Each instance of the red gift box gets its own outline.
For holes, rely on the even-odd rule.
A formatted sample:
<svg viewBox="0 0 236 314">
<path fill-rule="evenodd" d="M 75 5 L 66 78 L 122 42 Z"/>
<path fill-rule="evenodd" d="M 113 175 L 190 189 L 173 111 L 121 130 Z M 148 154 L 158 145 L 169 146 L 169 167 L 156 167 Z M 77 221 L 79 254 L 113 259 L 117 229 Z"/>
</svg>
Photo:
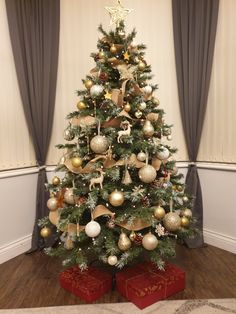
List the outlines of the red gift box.
<svg viewBox="0 0 236 314">
<path fill-rule="evenodd" d="M 108 273 L 94 267 L 89 267 L 86 271 L 81 271 L 77 265 L 71 268 L 64 271 L 60 273 L 59 279 L 61 287 L 71 292 L 87 302 L 91 302 L 96 300 L 111 289 L 112 285 L 112 276 Z"/>
<path fill-rule="evenodd" d="M 116 274 L 116 286 L 118 291 L 130 301 L 134 303 L 138 307 L 142 309 L 154 303 L 159 300 L 162 300 L 180 291 L 184 290 L 185 286 L 185 272 L 177 267 L 171 264 L 167 263 L 165 267 L 165 271 L 161 271 L 153 264 L 149 262 L 145 262 L 145 263 L 137 265 L 135 267 L 124 269 L 126 270 L 121 271 Z"/>
</svg>

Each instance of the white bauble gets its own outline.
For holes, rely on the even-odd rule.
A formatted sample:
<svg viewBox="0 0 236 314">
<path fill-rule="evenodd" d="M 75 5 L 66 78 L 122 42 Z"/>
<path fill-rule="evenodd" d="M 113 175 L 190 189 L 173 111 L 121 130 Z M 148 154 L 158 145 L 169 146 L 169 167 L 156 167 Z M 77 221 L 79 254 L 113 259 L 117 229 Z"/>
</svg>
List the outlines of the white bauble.
<svg viewBox="0 0 236 314">
<path fill-rule="evenodd" d="M 98 236 L 100 234 L 101 230 L 101 226 L 97 222 L 92 220 L 92 221 L 89 222 L 85 227 L 85 232 L 88 237 L 93 237 L 91 238 Z"/>
<path fill-rule="evenodd" d="M 112 255 L 108 257 L 108 264 L 112 266 L 114 266 L 117 262 L 118 260 L 116 256 L 114 255 Z"/>
<path fill-rule="evenodd" d="M 58 202 L 56 198 L 54 197 L 50 197 L 52 198 L 49 198 L 47 202 L 47 206 L 49 209 L 49 210 L 53 211 L 57 210 Z"/>
<path fill-rule="evenodd" d="M 149 85 L 148 85 L 144 87 L 143 90 L 145 94 L 150 95 L 152 92 L 152 87 Z"/>
<path fill-rule="evenodd" d="M 142 182 L 149 183 L 153 182 L 156 178 L 156 171 L 154 167 L 150 165 L 146 165 L 141 168 L 140 167 L 139 173 L 139 177 Z"/>
<path fill-rule="evenodd" d="M 137 158 L 139 161 L 145 161 L 146 159 L 146 154 L 145 153 L 141 151 L 142 152 L 138 153 Z"/>
<path fill-rule="evenodd" d="M 150 250 L 150 251 L 155 249 L 156 248 L 158 244 L 158 240 L 155 235 L 154 235 L 150 232 L 144 236 L 142 240 L 142 244 L 143 246 L 146 250 Z"/>
<path fill-rule="evenodd" d="M 98 135 L 94 137 L 93 137 L 91 141 L 90 142 L 90 146 L 93 151 L 98 154 L 104 153 L 108 148 L 109 144 L 109 143 L 106 137 L 104 136 Z"/>
<path fill-rule="evenodd" d="M 70 189 L 67 189 L 64 195 L 64 198 L 65 202 L 71 205 L 74 205 L 75 203 L 74 195 L 73 192 L 73 188 L 68 188 Z"/>
<path fill-rule="evenodd" d="M 147 105 L 146 104 L 145 102 L 141 102 L 139 105 L 139 109 L 141 110 L 145 110 Z"/>
<path fill-rule="evenodd" d="M 102 85 L 101 85 L 95 84 L 97 85 L 93 85 L 90 89 L 90 94 L 92 98 L 95 98 L 101 96 L 101 93 L 102 95 L 104 89 Z"/>
<path fill-rule="evenodd" d="M 167 148 L 163 146 L 161 147 L 161 151 L 159 151 L 156 155 L 158 159 L 163 160 L 167 159 L 169 157 L 170 153 L 168 149 L 169 148 Z"/>
</svg>

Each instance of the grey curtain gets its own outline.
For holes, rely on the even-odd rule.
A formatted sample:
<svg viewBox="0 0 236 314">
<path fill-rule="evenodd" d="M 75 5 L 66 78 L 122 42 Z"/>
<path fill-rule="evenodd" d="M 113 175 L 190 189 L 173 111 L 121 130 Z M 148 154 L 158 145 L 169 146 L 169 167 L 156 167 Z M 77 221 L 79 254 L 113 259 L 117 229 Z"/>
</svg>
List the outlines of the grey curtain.
<svg viewBox="0 0 236 314">
<path fill-rule="evenodd" d="M 219 4 L 219 0 L 172 0 L 173 27 L 174 35 L 175 56 L 178 87 L 179 100 L 184 131 L 190 162 L 186 179 L 187 191 L 195 197 L 195 201 L 193 209 L 193 214 L 198 220 L 197 227 L 202 231 L 203 221 L 203 211 L 201 187 L 195 162 L 197 157 L 205 114 L 211 74 L 218 15 Z M 187 244 L 190 248 L 203 246 L 203 237 L 202 233 L 193 240 L 187 240 Z"/>
<path fill-rule="evenodd" d="M 9 29 L 15 64 L 19 87 L 27 123 L 33 142 L 39 169 L 37 188 L 36 215 L 32 241 L 32 251 L 43 247 L 43 242 L 39 234 L 39 229 L 37 225 L 37 220 L 47 215 L 48 211 L 46 206 L 47 196 L 45 190 L 46 172 L 44 167 L 51 134 L 54 110 L 57 73 L 59 41 L 60 9 L 60 0 L 5 0 L 6 5 Z"/>
</svg>

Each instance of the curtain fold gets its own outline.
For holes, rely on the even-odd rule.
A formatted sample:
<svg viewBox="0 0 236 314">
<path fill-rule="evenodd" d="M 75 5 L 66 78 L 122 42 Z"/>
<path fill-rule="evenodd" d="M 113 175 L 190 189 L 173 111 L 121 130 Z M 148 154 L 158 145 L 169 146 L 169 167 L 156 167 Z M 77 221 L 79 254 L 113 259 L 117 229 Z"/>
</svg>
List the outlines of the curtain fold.
<svg viewBox="0 0 236 314">
<path fill-rule="evenodd" d="M 219 0 L 172 0 L 173 27 L 177 78 L 179 99 L 182 121 L 189 158 L 190 162 L 195 162 L 197 158 L 206 108 L 208 94 L 213 60 L 219 5 Z M 202 224 L 203 226 L 203 210 L 201 188 L 196 166 L 194 164 L 189 166 L 186 179 L 187 191 L 194 195 L 195 200 L 193 210 L 194 216 L 198 218 L 197 226 L 201 232 L 194 240 L 187 241 L 188 247 L 198 247 L 203 245 Z"/>
<path fill-rule="evenodd" d="M 32 251 L 42 247 L 43 243 L 40 238 L 37 220 L 47 215 L 48 211 L 46 205 L 47 194 L 45 191 L 45 184 L 47 181 L 45 168 L 44 166 L 48 149 L 51 134 L 53 119 L 55 100 L 58 61 L 59 39 L 60 17 L 60 0 L 5 0 L 6 6 L 9 30 L 18 82 L 20 92 L 28 128 L 32 137 L 34 147 L 37 161 L 39 168 L 39 172 L 37 188 L 36 215 L 32 241 Z"/>
</svg>

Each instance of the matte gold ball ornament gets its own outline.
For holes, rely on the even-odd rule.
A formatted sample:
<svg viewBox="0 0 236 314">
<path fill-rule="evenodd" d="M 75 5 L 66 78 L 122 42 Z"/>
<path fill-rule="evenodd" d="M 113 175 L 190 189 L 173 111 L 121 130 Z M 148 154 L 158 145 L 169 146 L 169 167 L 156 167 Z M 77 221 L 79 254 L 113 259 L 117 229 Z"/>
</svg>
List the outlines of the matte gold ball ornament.
<svg viewBox="0 0 236 314">
<path fill-rule="evenodd" d="M 98 55 L 100 59 L 104 59 L 105 57 L 106 56 L 104 51 L 102 50 L 101 50 Z"/>
<path fill-rule="evenodd" d="M 115 45 L 113 43 L 112 46 L 110 48 L 110 52 L 114 54 L 117 52 L 117 49 Z"/>
<path fill-rule="evenodd" d="M 154 210 L 154 217 L 160 220 L 161 219 L 163 219 L 166 213 L 165 214 L 165 209 L 159 205 L 155 207 Z"/>
<path fill-rule="evenodd" d="M 98 154 L 104 153 L 108 148 L 109 144 L 109 143 L 106 137 L 101 135 L 96 135 L 98 136 L 93 137 L 91 141 L 90 142 L 90 147 L 92 150 L 94 152 Z"/>
<path fill-rule="evenodd" d="M 138 65 L 138 69 L 141 70 L 141 71 L 145 69 L 146 65 L 143 61 L 139 61 Z"/>
<path fill-rule="evenodd" d="M 60 178 L 58 176 L 54 176 L 52 179 L 52 183 L 54 186 L 58 186 L 60 183 Z"/>
<path fill-rule="evenodd" d="M 156 178 L 156 171 L 154 167 L 150 165 L 146 165 L 141 168 L 140 169 L 138 173 L 140 180 L 145 183 L 149 183 L 153 182 Z"/>
<path fill-rule="evenodd" d="M 52 232 L 50 228 L 48 227 L 43 227 L 40 231 L 40 233 L 41 237 L 46 238 L 50 236 Z"/>
<path fill-rule="evenodd" d="M 54 211 L 57 210 L 58 204 L 57 198 L 53 197 L 50 197 L 47 202 L 47 207 L 48 207 L 50 211 Z"/>
<path fill-rule="evenodd" d="M 124 110 L 127 112 L 130 112 L 131 108 L 131 105 L 128 103 L 127 102 L 124 106 Z"/>
<path fill-rule="evenodd" d="M 124 197 L 124 193 L 121 191 L 116 190 L 112 192 L 109 196 L 109 200 L 110 204 L 114 206 L 114 207 L 118 207 L 122 205 L 123 204 L 125 199 Z"/>
<path fill-rule="evenodd" d="M 82 101 L 79 101 L 77 104 L 77 108 L 80 110 L 86 109 L 87 108 L 86 104 Z"/>
<path fill-rule="evenodd" d="M 148 234 L 144 235 L 143 239 L 142 240 L 142 244 L 145 249 L 150 251 L 155 249 L 156 248 L 158 244 L 158 240 L 155 235 L 153 235 L 150 231 Z"/>
<path fill-rule="evenodd" d="M 87 89 L 89 89 L 93 86 L 93 82 L 90 80 L 86 80 L 84 84 Z"/>
<path fill-rule="evenodd" d="M 130 239 L 128 237 L 124 232 L 122 232 L 119 237 L 118 246 L 121 251 L 125 251 L 129 249 L 130 248 L 132 244 Z"/>
<path fill-rule="evenodd" d="M 170 212 L 166 214 L 163 220 L 164 227 L 169 231 L 173 232 L 178 230 L 180 228 L 181 224 L 181 219 L 177 213 L 173 212 Z"/>
<path fill-rule="evenodd" d="M 77 168 L 81 167 L 83 161 L 82 158 L 81 158 L 78 156 L 76 157 L 71 158 L 71 163 L 73 167 Z"/>
<path fill-rule="evenodd" d="M 116 265 L 116 264 L 118 260 L 116 256 L 114 255 L 110 255 L 112 256 L 109 256 L 107 260 L 109 265 L 113 266 Z"/>
<path fill-rule="evenodd" d="M 187 227 L 189 226 L 190 222 L 188 218 L 184 216 L 184 217 L 181 218 L 181 226 L 186 228 Z"/>
</svg>

